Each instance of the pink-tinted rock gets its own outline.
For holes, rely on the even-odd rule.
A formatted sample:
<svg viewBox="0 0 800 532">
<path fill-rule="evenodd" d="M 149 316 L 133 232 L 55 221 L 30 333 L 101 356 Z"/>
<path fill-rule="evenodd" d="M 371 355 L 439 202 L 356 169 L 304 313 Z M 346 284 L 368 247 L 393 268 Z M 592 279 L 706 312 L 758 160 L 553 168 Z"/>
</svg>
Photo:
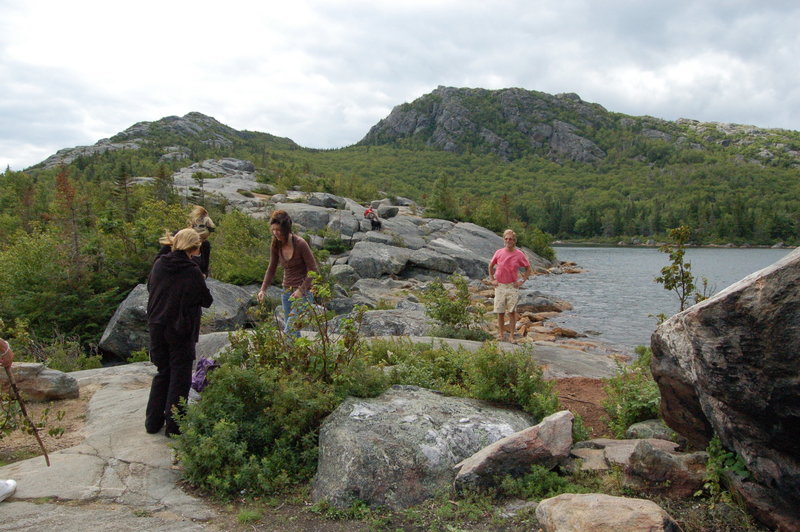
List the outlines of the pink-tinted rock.
<svg viewBox="0 0 800 532">
<path fill-rule="evenodd" d="M 568 411 L 561 411 L 545 418 L 538 424 L 501 439 L 484 448 L 455 466 L 456 472 L 455 485 L 457 489 L 472 487 L 484 487 L 492 485 L 497 477 L 508 475 L 519 476 L 528 472 L 533 464 L 538 464 L 551 469 L 567 458 L 572 444 L 572 428 L 573 414 Z"/>
<path fill-rule="evenodd" d="M 780 261 L 732 285 L 713 297 L 674 316 L 658 327 L 652 338 L 653 360 L 651 369 L 662 394 L 661 412 L 666 423 L 698 448 L 704 448 L 714 434 L 718 435 L 724 447 L 740 454 L 759 489 L 742 490 L 745 500 L 751 508 L 769 507 L 771 511 L 759 513 L 773 528 L 779 522 L 800 522 L 800 251 L 796 250 Z"/>
<path fill-rule="evenodd" d="M 536 510 L 536 517 L 545 532 L 587 531 L 598 532 L 680 532 L 680 528 L 671 516 L 654 502 L 648 500 L 619 497 L 602 494 L 564 494 L 541 501 Z"/>
</svg>

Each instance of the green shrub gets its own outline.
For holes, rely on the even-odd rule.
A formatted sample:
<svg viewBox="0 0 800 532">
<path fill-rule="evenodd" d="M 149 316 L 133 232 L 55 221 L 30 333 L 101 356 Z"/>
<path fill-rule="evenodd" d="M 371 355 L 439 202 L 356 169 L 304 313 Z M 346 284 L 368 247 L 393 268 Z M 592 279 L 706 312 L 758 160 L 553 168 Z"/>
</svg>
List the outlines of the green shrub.
<svg viewBox="0 0 800 532">
<path fill-rule="evenodd" d="M 659 417 L 660 393 L 650 371 L 650 361 L 653 354 L 648 347 L 640 346 L 636 349 L 639 356 L 635 362 L 629 366 L 618 364 L 618 374 L 609 379 L 604 387 L 608 398 L 603 402 L 603 406 L 610 418 L 609 427 L 615 437 L 622 438 L 629 426 L 637 422 Z"/>
<path fill-rule="evenodd" d="M 440 327 L 434 329 L 430 334 L 444 336 L 460 338 L 467 334 L 473 334 L 466 331 L 479 331 L 479 326 L 483 321 L 483 315 L 479 309 L 470 305 L 470 297 L 467 279 L 460 275 L 454 274 L 448 279 L 454 286 L 454 293 L 450 292 L 439 279 L 430 281 L 420 297 L 426 308 L 426 313 L 440 324 Z M 474 337 L 483 336 L 475 332 Z"/>
<path fill-rule="evenodd" d="M 450 325 L 442 325 L 440 326 L 434 327 L 427 332 L 429 336 L 437 337 L 458 339 L 476 341 L 484 341 L 491 340 L 494 338 L 492 334 L 482 329 L 469 329 L 454 327 Z"/>
<path fill-rule="evenodd" d="M 81 346 L 78 337 L 68 337 L 58 332 L 49 340 L 40 340 L 29 328 L 27 320 L 17 319 L 14 326 L 4 332 L 4 323 L 0 318 L 0 336 L 14 338 L 15 350 L 15 359 L 19 361 L 28 361 L 41 363 L 49 368 L 65 372 L 101 368 L 101 355 L 96 353 L 96 349 L 91 348 L 89 355 Z"/>
<path fill-rule="evenodd" d="M 326 384 L 307 380 L 300 374 L 287 374 L 275 367 L 261 366 L 245 368 L 224 364 L 209 375 L 209 384 L 203 392 L 202 400 L 188 407 L 186 414 L 180 422 L 182 433 L 175 442 L 176 453 L 183 463 L 185 478 L 194 485 L 220 497 L 229 497 L 243 493 L 249 496 L 280 492 L 300 481 L 308 480 L 315 472 L 318 432 L 322 419 L 336 407 L 340 400 Z"/>
<path fill-rule="evenodd" d="M 702 495 L 704 491 L 714 500 L 726 500 L 730 503 L 730 496 L 726 495 L 725 480 L 725 473 L 729 472 L 738 476 L 746 480 L 752 477 L 747 469 L 743 458 L 739 455 L 724 448 L 718 436 L 715 435 L 709 442 L 707 447 L 708 459 L 706 466 L 706 473 L 704 483 L 703 490 L 695 495 Z"/>
<path fill-rule="evenodd" d="M 252 283 L 260 283 L 263 278 L 266 265 L 269 259 L 269 248 L 271 237 L 268 221 L 264 220 L 258 220 L 234 210 L 227 214 L 219 220 L 217 231 L 211 236 L 212 252 L 210 267 L 212 276 L 223 282 L 242 285 Z"/>
<path fill-rule="evenodd" d="M 538 501 L 556 496 L 565 493 L 590 493 L 591 489 L 573 483 L 567 478 L 561 476 L 557 473 L 539 465 L 533 465 L 529 473 L 517 478 L 507 476 L 503 478 L 500 484 L 500 492 L 506 496 Z"/>
<path fill-rule="evenodd" d="M 369 356 L 371 363 L 389 367 L 388 376 L 391 384 L 408 384 L 436 390 L 453 395 L 465 395 L 464 382 L 468 358 L 471 354 L 465 350 L 455 350 L 443 344 L 437 346 L 431 343 L 416 343 L 400 341 L 376 340 L 370 344 Z"/>
<path fill-rule="evenodd" d="M 141 349 L 132 352 L 127 359 L 127 363 L 145 362 L 150 360 L 149 353 L 147 349 Z"/>
<path fill-rule="evenodd" d="M 542 379 L 542 370 L 527 350 L 521 349 L 510 351 L 503 351 L 494 343 L 485 343 L 467 362 L 466 386 L 470 396 L 481 399 L 519 406 L 539 420 L 557 411 L 560 407 L 553 383 Z"/>
<path fill-rule="evenodd" d="M 454 349 L 443 343 L 437 346 L 433 344 L 414 344 L 407 342 L 376 341 L 371 344 L 370 359 L 373 363 L 390 367 L 389 376 L 392 384 L 410 384 L 438 390 L 451 395 L 476 398 L 511 406 L 517 406 L 539 419 L 559 410 L 559 402 L 552 383 L 542 379 L 542 371 L 528 351 L 520 349 L 509 352 L 503 351 L 494 343 L 487 343 L 473 353 L 462 348 Z"/>
</svg>

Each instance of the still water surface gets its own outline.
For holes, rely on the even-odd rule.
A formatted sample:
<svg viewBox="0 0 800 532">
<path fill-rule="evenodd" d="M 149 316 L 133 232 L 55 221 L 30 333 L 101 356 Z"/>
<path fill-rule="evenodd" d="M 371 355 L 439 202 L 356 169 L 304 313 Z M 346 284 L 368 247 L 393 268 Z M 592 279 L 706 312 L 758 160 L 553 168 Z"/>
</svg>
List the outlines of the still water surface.
<svg viewBox="0 0 800 532">
<path fill-rule="evenodd" d="M 575 262 L 587 271 L 579 274 L 547 275 L 535 276 L 524 286 L 570 302 L 575 309 L 563 313 L 551 321 L 579 332 L 593 331 L 601 333 L 593 337 L 602 341 L 623 346 L 649 345 L 650 337 L 656 325 L 655 315 L 663 313 L 669 316 L 677 312 L 679 304 L 677 296 L 653 280 L 669 262 L 668 255 L 654 248 L 554 247 L 558 260 Z M 708 279 L 710 288 L 714 294 L 750 274 L 772 264 L 790 253 L 792 249 L 763 249 L 694 248 L 686 250 L 686 258 L 691 264 L 694 277 Z"/>
</svg>

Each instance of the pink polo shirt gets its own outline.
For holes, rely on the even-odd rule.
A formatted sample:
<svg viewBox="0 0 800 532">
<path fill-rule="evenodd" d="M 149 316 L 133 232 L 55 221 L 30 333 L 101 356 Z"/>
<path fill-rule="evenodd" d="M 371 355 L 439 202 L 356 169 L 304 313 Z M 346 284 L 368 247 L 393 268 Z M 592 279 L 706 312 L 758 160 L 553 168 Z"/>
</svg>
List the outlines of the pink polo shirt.
<svg viewBox="0 0 800 532">
<path fill-rule="evenodd" d="M 491 260 L 490 264 L 496 264 L 495 275 L 495 279 L 502 284 L 509 284 L 515 282 L 518 277 L 518 268 L 526 268 L 530 266 L 528 259 L 520 249 L 516 247 L 513 251 L 509 251 L 504 247 L 495 252 Z"/>
</svg>

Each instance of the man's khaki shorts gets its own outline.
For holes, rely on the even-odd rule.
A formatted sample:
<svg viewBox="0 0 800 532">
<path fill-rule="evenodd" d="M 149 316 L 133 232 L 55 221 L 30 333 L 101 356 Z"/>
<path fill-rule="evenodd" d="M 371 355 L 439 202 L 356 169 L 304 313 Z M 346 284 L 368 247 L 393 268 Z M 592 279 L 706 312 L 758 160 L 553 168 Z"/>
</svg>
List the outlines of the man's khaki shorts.
<svg viewBox="0 0 800 532">
<path fill-rule="evenodd" d="M 493 313 L 506 313 L 515 312 L 519 296 L 519 289 L 512 284 L 498 284 L 495 288 L 494 306 Z"/>
</svg>

